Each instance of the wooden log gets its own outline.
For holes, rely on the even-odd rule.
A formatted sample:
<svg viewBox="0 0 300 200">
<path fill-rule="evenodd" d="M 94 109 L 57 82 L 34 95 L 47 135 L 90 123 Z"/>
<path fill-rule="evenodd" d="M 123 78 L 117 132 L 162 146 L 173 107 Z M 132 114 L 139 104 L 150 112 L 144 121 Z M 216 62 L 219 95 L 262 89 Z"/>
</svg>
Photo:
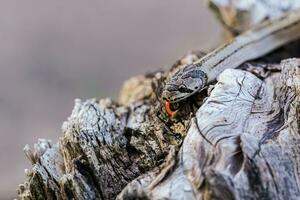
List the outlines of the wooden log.
<svg viewBox="0 0 300 200">
<path fill-rule="evenodd" d="M 108 99 L 80 101 L 76 100 L 73 112 L 63 126 L 63 135 L 57 144 L 53 145 L 48 140 L 40 140 L 32 151 L 29 147 L 25 148 L 26 155 L 33 164 L 32 169 L 27 170 L 28 180 L 19 186 L 19 198 L 24 199 L 112 199 L 132 199 L 139 198 L 162 199 L 299 199 L 299 163 L 300 140 L 299 136 L 300 110 L 299 102 L 300 94 L 300 59 L 288 59 L 281 63 L 282 72 L 273 74 L 262 80 L 249 72 L 237 69 L 227 69 L 219 76 L 218 81 L 201 107 L 197 111 L 197 105 L 190 106 L 195 99 L 189 99 L 179 114 L 180 118 L 168 119 L 158 98 L 160 85 L 168 74 L 160 72 L 142 77 L 133 78 L 126 83 L 121 94 L 122 106 Z M 128 93 L 128 84 L 140 91 L 145 91 L 144 96 L 139 92 Z M 149 88 L 144 90 L 138 87 Z M 202 93 L 199 98 L 206 95 Z"/>
<path fill-rule="evenodd" d="M 299 127 L 300 95 L 300 59 L 289 59 L 281 62 L 282 70 L 281 74 L 275 74 L 263 81 L 248 72 L 230 69 L 225 71 L 219 76 L 217 84 L 209 97 L 197 112 L 195 117 L 191 119 L 191 124 L 182 146 L 178 153 L 175 164 L 168 172 L 160 171 L 165 177 L 153 186 L 153 181 L 162 174 L 149 173 L 148 176 L 142 176 L 128 185 L 117 198 L 126 200 L 127 198 L 146 196 L 150 199 L 299 199 L 299 172 L 300 132 Z"/>
<path fill-rule="evenodd" d="M 182 67 L 202 57 L 204 52 L 191 52 L 175 63 L 168 72 L 160 71 L 133 78 L 125 82 L 120 92 L 119 100 L 115 102 L 110 99 L 101 99 L 75 100 L 75 106 L 70 116 L 62 126 L 62 137 L 56 143 L 41 138 L 33 148 L 26 146 L 24 151 L 32 165 L 31 169 L 25 170 L 28 179 L 18 187 L 18 197 L 25 200 L 50 199 L 201 199 L 300 199 L 300 193 L 300 74 L 300 59 L 286 59 L 281 62 L 279 71 L 274 70 L 277 62 L 282 59 L 299 55 L 299 43 L 294 43 L 239 69 L 228 69 L 222 72 L 215 83 L 209 89 L 187 99 L 178 106 L 179 111 L 175 118 L 170 118 L 165 111 L 165 106 L 161 98 L 162 89 L 166 80 Z"/>
<path fill-rule="evenodd" d="M 51 141 L 41 139 L 31 150 L 27 145 L 24 150 L 26 155 L 32 164 L 32 169 L 26 171 L 29 180 L 19 186 L 18 193 L 20 199 L 114 199 L 117 195 L 127 184 L 137 177 L 162 163 L 170 148 L 178 150 L 188 127 L 190 117 L 189 113 L 176 122 L 171 122 L 164 111 L 157 96 L 165 78 L 165 74 L 161 72 L 135 77 L 127 81 L 120 93 L 120 104 L 108 99 L 97 100 L 93 99 L 82 101 L 77 99 L 71 115 L 63 125 L 62 129 L 63 135 L 54 146 Z M 181 62 L 191 62 L 199 58 L 195 55 L 190 54 Z M 193 59 L 186 59 L 192 55 Z"/>
</svg>

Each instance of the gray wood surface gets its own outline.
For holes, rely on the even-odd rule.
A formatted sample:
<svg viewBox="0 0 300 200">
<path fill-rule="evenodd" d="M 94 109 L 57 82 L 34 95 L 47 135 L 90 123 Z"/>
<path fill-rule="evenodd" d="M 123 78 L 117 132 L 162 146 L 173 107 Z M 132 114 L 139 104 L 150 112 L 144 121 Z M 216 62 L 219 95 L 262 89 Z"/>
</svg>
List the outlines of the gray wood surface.
<svg viewBox="0 0 300 200">
<path fill-rule="evenodd" d="M 176 119 L 167 119 L 159 95 L 162 82 L 169 73 L 159 72 L 133 78 L 125 83 L 120 95 L 120 104 L 109 99 L 95 100 L 76 100 L 73 112 L 63 126 L 63 134 L 58 143 L 53 145 L 50 141 L 40 139 L 33 149 L 26 147 L 25 152 L 33 166 L 27 173 L 28 179 L 19 188 L 19 199 L 132 199 L 289 199 L 300 199 L 299 177 L 300 133 L 299 127 L 300 121 L 300 59 L 288 59 L 281 62 L 281 72 L 272 72 L 268 77 L 261 79 L 249 72 L 238 69 L 228 69 L 221 74 L 209 95 L 199 94 L 198 100 L 207 96 L 202 105 L 192 105 L 197 99 L 188 100 Z M 193 62 L 188 58 L 197 54 L 191 54 L 180 60 L 184 62 Z M 174 68 L 184 64 L 179 62 Z"/>
<path fill-rule="evenodd" d="M 32 162 L 32 169 L 26 170 L 27 180 L 18 187 L 19 199 L 119 199 L 204 199 L 229 199 L 300 199 L 300 128 L 300 59 L 286 59 L 281 62 L 279 71 L 277 65 L 263 65 L 265 61 L 277 61 L 294 55 L 295 47 L 289 48 L 285 47 L 271 55 L 238 69 L 226 69 L 219 76 L 216 82 L 204 91 L 178 105 L 179 111 L 175 118 L 168 118 L 161 97 L 161 91 L 166 80 L 184 65 L 189 64 L 203 56 L 202 52 L 191 52 L 176 62 L 168 72 L 157 72 L 135 77 L 125 82 L 121 90 L 118 102 L 114 102 L 110 99 L 75 100 L 75 105 L 72 114 L 64 123 L 62 130 L 63 134 L 57 143 L 42 139 L 32 148 L 26 146 L 24 150 L 27 157 Z M 299 51 L 299 44 L 295 49 Z"/>
</svg>

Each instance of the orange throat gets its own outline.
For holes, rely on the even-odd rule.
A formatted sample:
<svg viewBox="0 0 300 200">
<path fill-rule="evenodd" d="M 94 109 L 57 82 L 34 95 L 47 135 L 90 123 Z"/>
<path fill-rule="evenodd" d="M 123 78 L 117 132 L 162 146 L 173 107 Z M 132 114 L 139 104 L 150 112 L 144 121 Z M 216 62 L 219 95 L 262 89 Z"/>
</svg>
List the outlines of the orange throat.
<svg viewBox="0 0 300 200">
<path fill-rule="evenodd" d="M 170 118 L 174 118 L 176 115 L 177 111 L 172 111 L 170 105 L 171 105 L 169 101 L 166 101 L 165 105 L 166 111 Z"/>
</svg>

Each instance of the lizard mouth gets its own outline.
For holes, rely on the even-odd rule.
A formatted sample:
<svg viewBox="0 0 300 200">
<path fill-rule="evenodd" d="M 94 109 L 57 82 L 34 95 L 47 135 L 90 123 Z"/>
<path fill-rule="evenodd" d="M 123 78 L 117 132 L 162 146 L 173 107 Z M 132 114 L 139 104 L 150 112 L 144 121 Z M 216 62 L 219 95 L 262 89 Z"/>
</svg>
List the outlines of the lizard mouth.
<svg viewBox="0 0 300 200">
<path fill-rule="evenodd" d="M 197 93 L 195 92 L 193 93 L 191 93 L 191 94 L 180 97 L 174 98 L 176 97 L 165 98 L 164 96 L 163 100 L 168 101 L 170 103 L 175 104 L 173 103 L 178 103 L 186 99 L 191 96 L 195 93 Z"/>
<path fill-rule="evenodd" d="M 205 87 L 194 91 L 191 93 L 186 93 L 186 94 L 176 98 L 174 96 L 168 99 L 164 99 L 167 100 L 171 103 L 177 103 L 187 99 L 193 95 L 197 93 L 199 93 L 205 89 L 207 88 Z"/>
<path fill-rule="evenodd" d="M 177 99 L 173 98 L 172 98 L 166 101 L 169 101 L 169 103 L 173 103 L 171 104 L 176 103 L 177 103 L 185 99 L 185 97 L 180 97 L 182 98 L 175 98 Z"/>
<path fill-rule="evenodd" d="M 174 104 L 172 103 L 177 103 L 187 98 L 185 97 L 187 96 L 177 97 L 177 98 L 173 95 L 172 95 L 169 93 L 164 93 L 162 96 L 162 100 L 165 101 L 169 101 L 167 102 Z"/>
</svg>

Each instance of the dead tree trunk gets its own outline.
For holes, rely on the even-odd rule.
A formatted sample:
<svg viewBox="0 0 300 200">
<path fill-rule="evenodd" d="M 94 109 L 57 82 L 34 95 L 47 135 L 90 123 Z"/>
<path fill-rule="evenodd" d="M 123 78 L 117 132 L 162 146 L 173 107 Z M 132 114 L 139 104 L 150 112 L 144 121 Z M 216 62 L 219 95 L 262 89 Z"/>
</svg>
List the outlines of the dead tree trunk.
<svg viewBox="0 0 300 200">
<path fill-rule="evenodd" d="M 228 69 L 221 73 L 209 94 L 205 91 L 183 102 L 176 117 L 171 119 L 166 114 L 160 96 L 165 79 L 182 66 L 193 62 L 204 54 L 199 52 L 189 54 L 180 60 L 167 72 L 158 72 L 132 78 L 123 85 L 118 102 L 106 99 L 75 100 L 75 105 L 71 115 L 63 125 L 63 134 L 57 143 L 53 144 L 49 141 L 40 139 L 33 149 L 25 146 L 25 152 L 33 167 L 26 171 L 28 179 L 19 186 L 18 193 L 20 199 L 128 199 L 288 199 L 300 199 L 300 59 L 287 59 L 280 62 L 281 69 L 275 72 L 262 69 L 260 64 L 246 69 Z M 282 49 L 271 56 L 271 60 L 278 60 L 278 55 L 286 55 L 286 50 Z M 251 70 L 254 74 L 246 70 Z"/>
<path fill-rule="evenodd" d="M 160 72 L 150 75 L 133 78 L 126 83 L 121 93 L 120 105 L 108 99 L 98 100 L 76 101 L 72 114 L 63 126 L 63 135 L 58 143 L 53 145 L 45 140 L 40 140 L 33 150 L 26 148 L 26 154 L 33 164 L 32 169 L 27 170 L 28 180 L 19 187 L 19 197 L 25 199 L 114 199 L 118 194 L 118 199 L 134 199 L 138 198 L 161 199 L 298 199 L 300 195 L 299 177 L 300 133 L 299 127 L 300 121 L 300 59 L 288 59 L 281 63 L 282 72 L 274 73 L 262 80 L 249 72 L 237 69 L 225 70 L 219 77 L 215 87 L 199 109 L 190 102 L 186 102 L 185 107 L 177 119 L 170 119 L 166 117 L 155 94 L 160 92 L 155 90 L 161 88 L 160 82 L 164 79 L 164 74 Z M 206 94 L 200 94 L 200 100 Z"/>
</svg>

